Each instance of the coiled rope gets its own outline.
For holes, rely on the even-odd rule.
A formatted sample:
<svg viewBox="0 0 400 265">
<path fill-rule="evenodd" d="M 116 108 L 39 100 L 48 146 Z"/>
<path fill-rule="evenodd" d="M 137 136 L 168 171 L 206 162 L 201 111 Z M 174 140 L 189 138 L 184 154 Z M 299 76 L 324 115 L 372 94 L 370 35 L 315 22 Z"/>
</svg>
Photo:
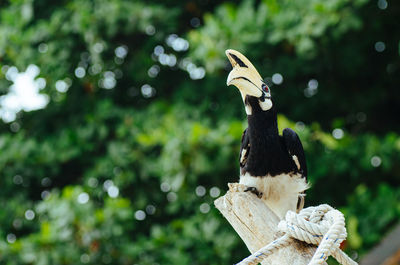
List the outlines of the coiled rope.
<svg viewBox="0 0 400 265">
<path fill-rule="evenodd" d="M 358 265 L 339 248 L 342 241 L 346 239 L 347 235 L 345 224 L 345 218 L 341 212 L 326 204 L 323 204 L 316 207 L 309 207 L 302 210 L 297 214 L 292 211 L 288 211 L 284 220 L 280 221 L 278 225 L 278 229 L 286 234 L 267 245 L 240 262 L 236 265 L 249 265 L 258 264 L 275 250 L 289 244 L 291 237 L 310 244 L 318 245 L 317 249 L 308 265 L 314 265 L 321 264 L 327 260 L 331 254 L 341 265 Z"/>
</svg>

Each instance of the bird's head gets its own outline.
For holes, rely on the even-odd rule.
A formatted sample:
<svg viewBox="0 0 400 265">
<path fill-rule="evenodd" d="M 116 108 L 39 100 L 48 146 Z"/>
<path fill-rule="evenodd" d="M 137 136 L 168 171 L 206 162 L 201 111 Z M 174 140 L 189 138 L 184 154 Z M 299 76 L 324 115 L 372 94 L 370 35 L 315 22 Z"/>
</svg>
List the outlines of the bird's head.
<svg viewBox="0 0 400 265">
<path fill-rule="evenodd" d="M 239 90 L 246 105 L 246 96 L 258 98 L 260 106 L 263 111 L 266 111 L 272 108 L 271 94 L 269 88 L 265 83 L 256 69 L 250 61 L 242 54 L 235 50 L 229 49 L 225 52 L 233 68 L 229 74 L 227 80 L 227 86 L 232 85 L 236 86 Z M 247 108 L 245 112 L 248 112 Z"/>
</svg>

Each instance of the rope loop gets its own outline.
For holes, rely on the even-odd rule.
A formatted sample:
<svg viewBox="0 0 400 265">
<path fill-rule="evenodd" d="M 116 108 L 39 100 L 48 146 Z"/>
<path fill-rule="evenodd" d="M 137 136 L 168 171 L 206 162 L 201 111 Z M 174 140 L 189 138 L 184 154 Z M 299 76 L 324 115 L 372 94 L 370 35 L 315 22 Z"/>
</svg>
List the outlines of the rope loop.
<svg viewBox="0 0 400 265">
<path fill-rule="evenodd" d="M 346 239 L 347 235 L 344 215 L 339 211 L 326 204 L 323 204 L 316 207 L 309 207 L 302 210 L 298 214 L 292 211 L 288 211 L 284 220 L 280 221 L 278 225 L 278 230 L 286 234 L 267 245 L 236 265 L 248 265 L 257 264 L 272 253 L 276 249 L 278 249 L 290 243 L 290 238 L 294 238 L 301 241 L 318 246 L 316 251 L 308 265 L 312 265 L 323 264 L 331 254 L 340 264 L 347 265 L 358 265 L 351 259 L 339 248 L 342 241 Z"/>
</svg>

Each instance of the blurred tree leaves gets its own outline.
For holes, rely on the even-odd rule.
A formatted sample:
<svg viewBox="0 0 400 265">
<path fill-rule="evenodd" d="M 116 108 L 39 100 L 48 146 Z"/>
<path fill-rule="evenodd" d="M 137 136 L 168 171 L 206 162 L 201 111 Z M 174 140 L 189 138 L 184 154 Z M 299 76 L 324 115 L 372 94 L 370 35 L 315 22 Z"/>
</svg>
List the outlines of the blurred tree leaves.
<svg viewBox="0 0 400 265">
<path fill-rule="evenodd" d="M 365 129 L 385 134 L 385 129 L 398 130 L 397 126 L 382 126 L 382 124 L 396 124 L 398 108 L 396 102 L 400 99 L 400 95 L 395 85 L 400 81 L 395 73 L 400 62 L 396 47 L 398 40 L 394 35 L 396 23 L 392 16 L 397 10 L 395 6 L 382 10 L 374 2 L 365 0 L 357 1 L 340 0 L 330 1 L 271 1 L 257 1 L 246 0 L 237 5 L 230 3 L 221 4 L 213 14 L 206 15 L 204 19 L 204 27 L 191 31 L 188 35 L 192 45 L 191 56 L 206 67 L 211 73 L 225 68 L 227 64 L 224 53 L 227 47 L 239 50 L 247 55 L 267 80 L 271 81 L 271 76 L 275 73 L 281 74 L 283 80 L 276 87 L 272 87 L 272 94 L 280 95 L 274 98 L 280 105 L 280 109 L 292 119 L 310 123 L 317 120 L 325 129 L 330 129 L 337 118 L 342 117 L 345 126 L 355 132 Z M 384 46 L 383 50 L 376 51 L 376 45 Z M 372 22 L 371 17 L 376 17 L 379 23 Z M 358 122 L 367 119 L 368 123 Z M 384 84 L 380 80 L 387 80 Z"/>
<path fill-rule="evenodd" d="M 266 0 L 257 5 L 252 0 L 245 0 L 237 7 L 229 3 L 222 4 L 214 14 L 208 14 L 204 17 L 205 26 L 199 30 L 193 30 L 189 35 L 190 40 L 195 46 L 193 57 L 203 61 L 209 71 L 213 71 L 224 66 L 226 62 L 224 52 L 228 47 L 234 47 L 239 50 L 244 50 L 255 44 L 264 44 L 264 50 L 273 49 L 273 45 L 285 43 L 287 49 L 295 49 L 298 55 L 307 59 L 315 57 L 318 51 L 319 39 L 327 33 L 339 38 L 350 30 L 359 29 L 363 26 L 360 17 L 356 15 L 355 8 L 360 8 L 369 1 L 363 0 L 359 1 L 337 0 L 328 2 L 323 0 L 313 1 L 306 0 L 293 2 L 287 1 Z"/>
</svg>

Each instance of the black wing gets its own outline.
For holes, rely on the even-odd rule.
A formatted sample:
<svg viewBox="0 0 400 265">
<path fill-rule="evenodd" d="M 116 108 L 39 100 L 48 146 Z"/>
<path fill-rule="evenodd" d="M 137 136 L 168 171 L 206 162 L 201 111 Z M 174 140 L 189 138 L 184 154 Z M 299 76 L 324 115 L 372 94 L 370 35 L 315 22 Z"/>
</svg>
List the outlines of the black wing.
<svg viewBox="0 0 400 265">
<path fill-rule="evenodd" d="M 298 136 L 292 129 L 288 128 L 287 128 L 283 130 L 283 132 L 282 137 L 285 143 L 288 152 L 292 157 L 294 161 L 299 172 L 307 179 L 307 168 L 305 156 L 302 144 Z M 297 162 L 296 160 L 295 155 L 297 158 Z"/>
<path fill-rule="evenodd" d="M 241 174 L 243 173 L 244 175 L 243 171 L 246 164 L 247 160 L 250 150 L 250 145 L 249 136 L 246 129 L 243 133 L 241 143 L 239 158 L 240 170 Z"/>
</svg>

